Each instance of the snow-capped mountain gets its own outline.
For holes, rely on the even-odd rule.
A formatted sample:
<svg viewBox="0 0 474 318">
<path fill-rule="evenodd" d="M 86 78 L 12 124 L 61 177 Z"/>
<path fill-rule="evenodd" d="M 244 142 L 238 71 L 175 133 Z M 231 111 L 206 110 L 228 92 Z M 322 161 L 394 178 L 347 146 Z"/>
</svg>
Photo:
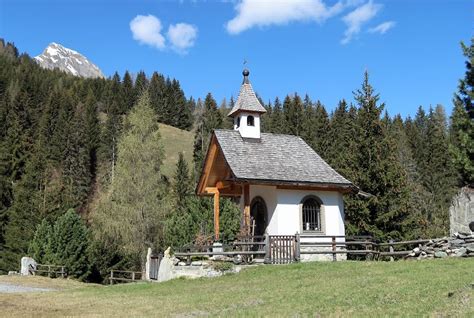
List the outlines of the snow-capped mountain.
<svg viewBox="0 0 474 318">
<path fill-rule="evenodd" d="M 57 68 L 73 75 L 89 78 L 105 77 L 104 76 L 100 69 L 85 57 L 76 51 L 66 48 L 59 44 L 53 42 L 39 55 L 34 58 L 42 67 L 50 69 Z"/>
</svg>

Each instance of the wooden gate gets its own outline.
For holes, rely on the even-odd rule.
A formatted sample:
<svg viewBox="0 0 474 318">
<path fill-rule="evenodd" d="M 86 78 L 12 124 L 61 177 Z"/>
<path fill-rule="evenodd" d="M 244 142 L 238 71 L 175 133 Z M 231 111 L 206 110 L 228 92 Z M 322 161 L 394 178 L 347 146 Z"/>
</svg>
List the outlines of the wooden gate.
<svg viewBox="0 0 474 318">
<path fill-rule="evenodd" d="M 155 255 L 151 255 L 150 261 L 150 273 L 149 275 L 150 279 L 155 280 L 159 279 L 158 278 L 158 273 L 161 260 L 162 256 L 161 254 L 156 255 L 155 253 Z"/>
<path fill-rule="evenodd" d="M 271 264 L 285 264 L 290 263 L 296 261 L 296 237 L 291 235 L 269 235 L 269 260 Z"/>
</svg>

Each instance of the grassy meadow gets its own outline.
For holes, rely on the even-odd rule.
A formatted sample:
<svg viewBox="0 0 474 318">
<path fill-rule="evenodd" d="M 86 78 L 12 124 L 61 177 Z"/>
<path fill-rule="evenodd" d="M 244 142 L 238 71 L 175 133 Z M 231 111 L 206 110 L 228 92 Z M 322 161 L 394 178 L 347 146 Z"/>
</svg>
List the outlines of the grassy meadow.
<svg viewBox="0 0 474 318">
<path fill-rule="evenodd" d="M 191 170 L 193 159 L 193 152 L 194 132 L 183 130 L 164 124 L 160 124 L 160 130 L 165 156 L 161 169 L 163 174 L 170 178 L 174 177 L 178 160 L 179 153 L 182 152 L 189 167 Z"/>
<path fill-rule="evenodd" d="M 42 283 L 38 285 L 38 278 L 18 277 L 14 281 L 36 281 L 36 287 L 61 287 L 61 291 L 23 294 L 0 294 L 0 316 L 26 316 L 45 317 L 68 316 L 110 316 L 125 317 L 132 316 L 189 317 L 212 316 L 284 316 L 298 317 L 302 316 L 365 317 L 398 316 L 474 317 L 474 259 L 443 259 L 424 261 L 310 263 L 302 263 L 287 265 L 261 266 L 248 269 L 238 274 L 230 274 L 219 278 L 190 280 L 178 279 L 163 283 L 141 283 L 107 286 L 81 284 L 66 280 L 62 286 L 58 286 L 58 280 L 40 279 Z M 9 277 L 0 277 L 0 283 L 6 281 Z"/>
</svg>

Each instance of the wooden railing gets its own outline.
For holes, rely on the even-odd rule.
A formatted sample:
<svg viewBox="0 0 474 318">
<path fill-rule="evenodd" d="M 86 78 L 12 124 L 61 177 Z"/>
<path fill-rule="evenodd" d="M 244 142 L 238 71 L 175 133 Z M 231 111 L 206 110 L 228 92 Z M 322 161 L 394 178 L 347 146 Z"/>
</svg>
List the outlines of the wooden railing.
<svg viewBox="0 0 474 318">
<path fill-rule="evenodd" d="M 57 265 L 41 264 L 37 264 L 35 268 L 30 265 L 29 271 L 34 275 L 46 275 L 51 278 L 52 276 L 55 277 L 59 277 L 64 278 L 68 275 L 67 274 L 65 270 L 65 266 Z"/>
<path fill-rule="evenodd" d="M 142 272 L 133 271 L 117 270 L 111 270 L 109 281 L 110 285 L 114 284 L 114 282 L 120 282 L 124 283 L 131 282 L 135 282 L 143 279 L 143 275 L 144 276 Z"/>
<path fill-rule="evenodd" d="M 390 261 L 394 261 L 394 257 L 401 257 L 406 256 L 411 253 L 414 247 L 418 247 L 425 243 L 431 242 L 431 239 L 419 239 L 417 240 L 402 241 L 396 242 L 391 240 L 387 243 L 379 243 L 377 244 L 379 252 L 379 257 L 390 257 Z M 407 246 L 411 247 L 410 249 L 400 250 L 399 247 Z M 388 251 L 382 251 L 382 250 L 388 248 Z"/>
<path fill-rule="evenodd" d="M 345 254 L 353 259 L 378 260 L 382 260 L 388 257 L 393 261 L 395 257 L 403 257 L 411 253 L 413 248 L 431 240 L 423 239 L 396 242 L 392 240 L 388 242 L 378 242 L 370 236 L 319 235 L 309 234 L 305 233 L 297 235 L 279 236 L 274 236 L 270 235 L 255 237 L 245 237 L 235 241 L 222 244 L 222 251 L 213 251 L 213 245 L 199 246 L 195 248 L 191 245 L 187 246 L 187 250 L 181 250 L 175 253 L 178 258 L 182 257 L 186 257 L 188 263 L 191 263 L 191 257 L 198 256 L 204 257 L 217 255 L 232 256 L 239 255 L 250 260 L 255 257 L 260 258 L 264 255 L 265 263 L 277 264 L 298 261 L 301 259 L 301 255 L 312 255 L 325 254 L 332 255 L 332 260 L 336 262 L 338 254 Z M 406 249 L 402 249 L 404 245 Z"/>
</svg>

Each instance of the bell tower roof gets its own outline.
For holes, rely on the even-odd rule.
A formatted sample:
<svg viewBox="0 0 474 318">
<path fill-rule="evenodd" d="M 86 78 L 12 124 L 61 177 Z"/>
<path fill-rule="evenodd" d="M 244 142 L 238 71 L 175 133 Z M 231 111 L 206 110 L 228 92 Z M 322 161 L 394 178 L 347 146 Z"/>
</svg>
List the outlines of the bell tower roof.
<svg viewBox="0 0 474 318">
<path fill-rule="evenodd" d="M 232 109 L 228 115 L 230 117 L 236 116 L 239 112 L 262 113 L 266 113 L 266 109 L 262 105 L 256 96 L 255 92 L 254 92 L 249 80 L 249 69 L 244 69 L 242 73 L 244 77 L 243 80 L 240 91 L 237 101 Z"/>
</svg>

